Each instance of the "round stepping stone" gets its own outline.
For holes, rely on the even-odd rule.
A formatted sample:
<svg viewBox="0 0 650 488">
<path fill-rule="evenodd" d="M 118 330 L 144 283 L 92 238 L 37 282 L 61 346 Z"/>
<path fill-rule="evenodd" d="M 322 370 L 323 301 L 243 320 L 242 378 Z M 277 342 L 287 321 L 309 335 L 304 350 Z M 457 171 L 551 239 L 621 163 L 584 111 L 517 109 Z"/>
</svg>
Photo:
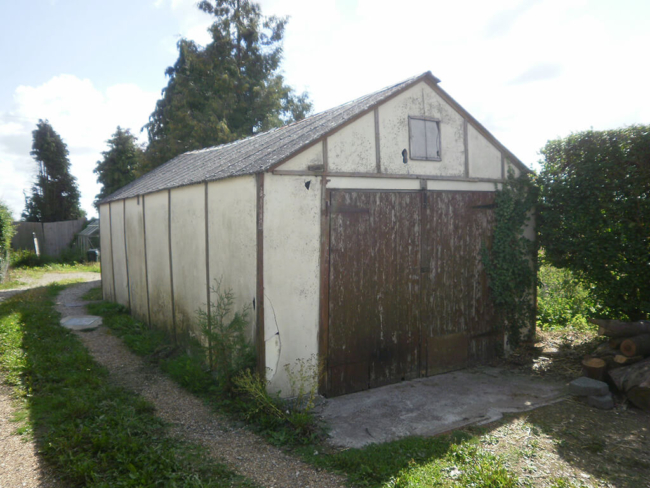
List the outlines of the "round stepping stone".
<svg viewBox="0 0 650 488">
<path fill-rule="evenodd" d="M 63 318 L 60 323 L 65 328 L 76 331 L 85 331 L 94 330 L 98 328 L 102 323 L 102 318 L 98 316 L 86 315 L 81 316 L 68 316 Z"/>
</svg>

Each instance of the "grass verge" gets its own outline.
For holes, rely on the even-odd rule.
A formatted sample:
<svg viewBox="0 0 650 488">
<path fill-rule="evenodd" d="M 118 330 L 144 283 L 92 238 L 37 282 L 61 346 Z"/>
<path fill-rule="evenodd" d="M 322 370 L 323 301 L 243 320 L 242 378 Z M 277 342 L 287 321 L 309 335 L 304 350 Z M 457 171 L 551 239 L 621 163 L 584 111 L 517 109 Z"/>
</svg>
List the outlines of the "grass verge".
<svg viewBox="0 0 650 488">
<path fill-rule="evenodd" d="M 24 419 L 19 431 L 33 436 L 40 452 L 72 486 L 113 487 L 141 487 L 156 486 L 201 487 L 252 486 L 249 482 L 204 456 L 197 447 L 168 436 L 165 425 L 154 416 L 152 405 L 137 395 L 109 383 L 107 371 L 96 363 L 74 334 L 59 326 L 59 314 L 53 310 L 53 300 L 63 287 L 59 284 L 18 294 L 0 304 L 0 373 L 3 381 L 13 387 L 21 404 L 15 417 Z"/>
<path fill-rule="evenodd" d="M 68 264 L 54 263 L 31 267 L 10 267 L 7 278 L 4 283 L 0 283 L 0 290 L 4 290 L 16 288 L 27 284 L 28 282 L 38 280 L 46 273 L 52 272 L 65 274 L 69 273 L 90 272 L 101 273 L 100 263 L 84 263 Z"/>
<path fill-rule="evenodd" d="M 345 473 L 356 486 L 377 488 L 382 487 L 397 487 L 404 488 L 432 486 L 451 487 L 470 487 L 513 488 L 521 486 L 519 479 L 508 468 L 501 457 L 493 455 L 482 449 L 475 437 L 462 432 L 456 432 L 449 435 L 444 435 L 433 438 L 410 438 L 383 444 L 374 444 L 362 449 L 352 449 L 323 455 L 315 451 L 311 453 L 303 452 L 303 457 L 316 466 Z"/>
<path fill-rule="evenodd" d="M 306 461 L 318 467 L 345 474 L 356 487 L 409 487 L 424 486 L 509 488 L 523 485 L 501 457 L 490 453 L 481 446 L 478 437 L 462 432 L 431 438 L 411 438 L 379 445 L 372 445 L 363 449 L 334 450 L 326 446 L 319 435 L 300 435 L 296 429 L 257 409 L 244 398 L 224 397 L 211 374 L 206 371 L 201 349 L 197 347 L 172 348 L 165 333 L 156 329 L 151 329 L 128 314 L 127 309 L 118 304 L 103 302 L 87 306 L 90 313 L 103 316 L 103 321 L 131 350 L 155 363 L 178 383 L 217 408 L 247 423 L 273 444 L 291 447 Z"/>
<path fill-rule="evenodd" d="M 92 288 L 89 291 L 84 294 L 82 298 L 83 300 L 92 301 L 101 301 L 103 298 L 103 294 L 101 286 L 96 287 Z"/>
<path fill-rule="evenodd" d="M 324 433 L 312 415 L 291 411 L 289 415 L 280 417 L 266 411 L 257 403 L 246 395 L 228 394 L 221 390 L 217 381 L 206 367 L 205 354 L 203 348 L 196 342 L 191 342 L 175 347 L 166 333 L 160 329 L 150 328 L 130 315 L 125 307 L 111 302 L 101 302 L 86 306 L 90 314 L 103 316 L 103 324 L 111 329 L 132 351 L 158 366 L 175 381 L 187 390 L 202 399 L 207 403 L 237 420 L 246 422 L 252 429 L 265 437 L 271 444 L 279 446 L 296 446 L 315 443 Z M 265 400 L 283 406 L 282 402 L 279 398 L 268 395 Z"/>
<path fill-rule="evenodd" d="M 295 431 L 273 418 L 254 410 L 243 400 L 223 397 L 211 375 L 205 370 L 201 348 L 173 348 L 163 332 L 149 328 L 129 315 L 124 307 L 104 302 L 89 306 L 93 314 L 104 315 L 104 320 L 131 349 L 156 363 L 178 383 L 201 398 L 247 422 L 274 444 L 290 447 L 306 461 L 318 467 L 345 474 L 356 487 L 414 487 L 419 486 L 507 488 L 515 487 L 574 488 L 605 488 L 611 486 L 630 488 L 645 486 L 650 458 L 650 439 L 647 434 L 648 415 L 632 410 L 600 411 L 577 402 L 562 402 L 522 414 L 508 416 L 497 423 L 482 427 L 469 427 L 451 434 L 432 438 L 410 438 L 360 449 L 336 450 L 329 447 L 317 436 L 300 437 Z M 579 358 L 591 346 L 592 334 L 587 331 L 578 334 L 570 328 L 564 331 L 547 331 L 542 334 L 554 339 L 549 344 L 556 346 L 579 364 Z M 524 370 L 536 363 L 528 357 Z"/>
</svg>

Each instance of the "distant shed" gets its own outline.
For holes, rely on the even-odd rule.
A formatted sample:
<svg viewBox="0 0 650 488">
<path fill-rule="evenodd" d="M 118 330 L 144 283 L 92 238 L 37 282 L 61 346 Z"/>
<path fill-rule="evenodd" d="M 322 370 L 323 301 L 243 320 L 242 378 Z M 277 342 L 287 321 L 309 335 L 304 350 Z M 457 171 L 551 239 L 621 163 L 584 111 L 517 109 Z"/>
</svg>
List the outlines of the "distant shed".
<svg viewBox="0 0 650 488">
<path fill-rule="evenodd" d="M 439 80 L 429 72 L 293 124 L 229 144 L 182 154 L 107 197 L 100 206 L 103 296 L 130 307 L 135 316 L 175 334 L 194 333 L 196 310 L 205 308 L 214 279 L 236 292 L 237 308 L 252 308 L 251 336 L 257 347 L 259 368 L 265 368 L 273 389 L 288 393 L 289 385 L 284 366 L 302 358 L 319 357 L 326 369 L 318 389 L 326 395 L 337 395 L 455 369 L 491 359 L 504 336 L 495 329 L 493 309 L 480 256 L 481 244 L 492 239 L 494 186 L 503 180 L 509 167 L 518 174 L 529 170 L 439 86 Z"/>
</svg>

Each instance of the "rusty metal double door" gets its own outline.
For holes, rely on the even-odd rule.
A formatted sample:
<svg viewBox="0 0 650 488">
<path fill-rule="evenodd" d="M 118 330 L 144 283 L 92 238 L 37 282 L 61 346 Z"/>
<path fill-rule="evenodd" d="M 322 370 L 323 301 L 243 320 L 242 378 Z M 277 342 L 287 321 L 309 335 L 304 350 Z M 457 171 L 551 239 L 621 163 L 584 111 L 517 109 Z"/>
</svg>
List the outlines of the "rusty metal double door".
<svg viewBox="0 0 650 488">
<path fill-rule="evenodd" d="M 330 192 L 328 356 L 326 393 L 333 396 L 464 367 L 471 359 L 484 355 L 491 345 L 493 315 L 487 296 L 487 284 L 480 260 L 480 248 L 483 242 L 489 242 L 492 228 L 492 192 L 394 192 L 341 190 Z"/>
</svg>

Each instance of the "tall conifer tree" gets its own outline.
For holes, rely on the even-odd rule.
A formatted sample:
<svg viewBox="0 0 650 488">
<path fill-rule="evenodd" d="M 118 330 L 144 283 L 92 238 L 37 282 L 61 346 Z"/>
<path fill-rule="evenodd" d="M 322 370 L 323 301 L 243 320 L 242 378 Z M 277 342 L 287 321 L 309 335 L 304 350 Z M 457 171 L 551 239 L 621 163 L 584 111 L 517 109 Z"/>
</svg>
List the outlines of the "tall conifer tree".
<svg viewBox="0 0 650 488">
<path fill-rule="evenodd" d="M 151 169 L 186 151 L 222 144 L 304 118 L 311 109 L 307 94 L 298 95 L 285 83 L 280 71 L 282 56 L 282 42 L 287 18 L 263 17 L 259 5 L 249 0 L 203 0 L 198 5 L 199 9 L 213 16 L 215 20 L 210 29 L 212 41 L 204 48 L 184 38 L 178 42 L 179 56 L 175 64 L 166 70 L 169 82 L 147 124 L 149 143 L 146 153 L 147 169 Z"/>
<path fill-rule="evenodd" d="M 26 197 L 26 208 L 22 215 L 24 220 L 34 222 L 52 222 L 82 218 L 85 214 L 80 207 L 80 195 L 75 178 L 70 172 L 69 152 L 66 145 L 47 120 L 39 120 L 37 127 L 33 132 L 33 142 L 31 154 L 39 165 L 36 181 L 32 189 L 32 197 Z"/>
<path fill-rule="evenodd" d="M 102 185 L 100 193 L 96 195 L 95 206 L 97 207 L 99 201 L 106 197 L 135 179 L 136 170 L 141 163 L 142 157 L 142 149 L 137 144 L 135 136 L 131 133 L 129 129 L 124 130 L 119 125 L 116 131 L 107 142 L 109 150 L 102 153 L 103 157 L 103 161 L 98 161 L 94 173 L 98 175 L 96 181 Z"/>
</svg>

